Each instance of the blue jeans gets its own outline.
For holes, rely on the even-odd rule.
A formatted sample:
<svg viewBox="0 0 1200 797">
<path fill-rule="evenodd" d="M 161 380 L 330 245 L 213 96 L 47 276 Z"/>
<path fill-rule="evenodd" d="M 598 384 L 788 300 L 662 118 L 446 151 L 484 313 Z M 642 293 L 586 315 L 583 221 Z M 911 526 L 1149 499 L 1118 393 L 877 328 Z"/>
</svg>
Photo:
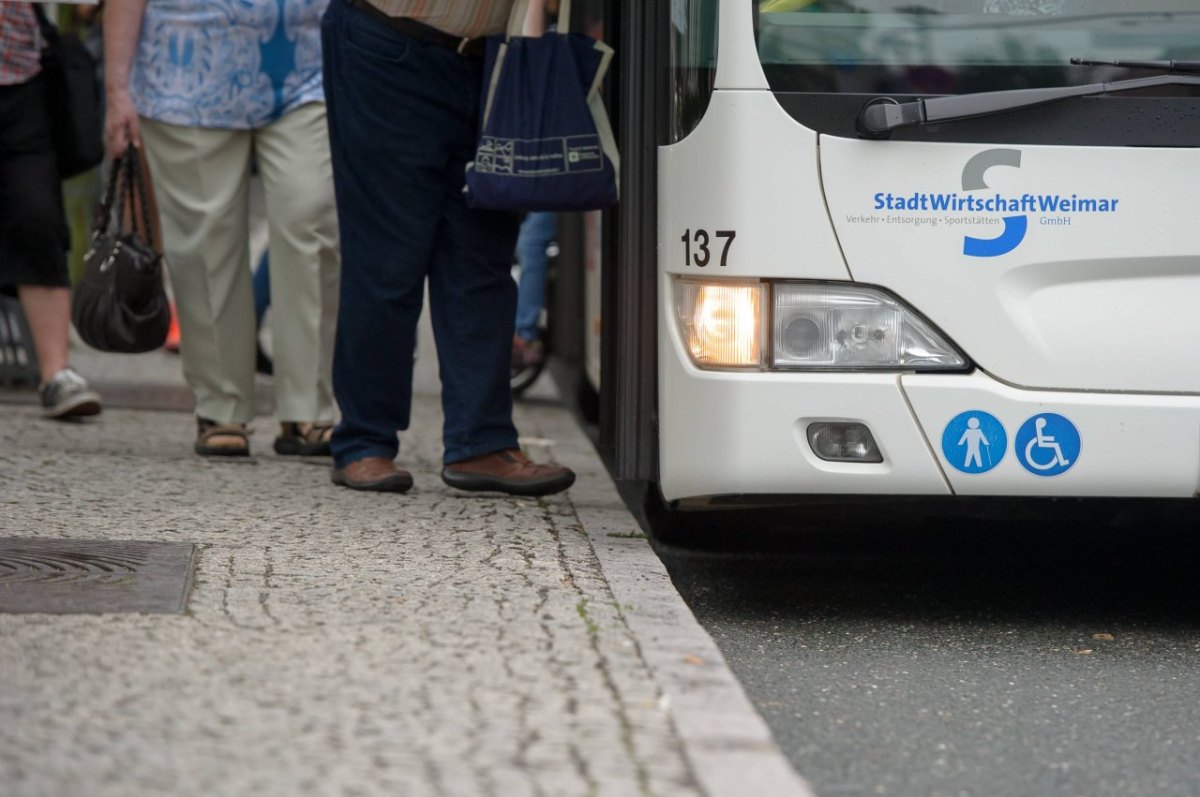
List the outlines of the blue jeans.
<svg viewBox="0 0 1200 797">
<path fill-rule="evenodd" d="M 539 335 L 539 318 L 545 303 L 545 294 L 547 267 L 547 248 L 556 234 L 557 213 L 552 212 L 530 212 L 521 224 L 516 247 L 517 256 L 520 267 L 515 328 L 516 335 L 528 342 L 536 339 Z"/>
<path fill-rule="evenodd" d="M 427 279 L 442 386 L 444 463 L 452 463 L 478 455 L 518 447 L 508 378 L 517 294 L 510 267 L 519 223 L 516 214 L 468 209 L 463 198 L 465 164 L 473 158 L 482 78 L 482 62 L 410 38 L 341 0 L 332 0 L 322 23 L 324 77 L 342 252 L 341 293 L 333 368 L 334 392 L 343 415 L 331 438 L 335 468 L 366 457 L 394 458 L 399 448 L 397 434 L 409 427 L 416 328 Z"/>
<path fill-rule="evenodd" d="M 262 255 L 254 271 L 253 280 L 254 303 L 256 326 L 261 326 L 263 319 L 270 304 L 270 283 L 269 250 L 262 253 Z"/>
</svg>

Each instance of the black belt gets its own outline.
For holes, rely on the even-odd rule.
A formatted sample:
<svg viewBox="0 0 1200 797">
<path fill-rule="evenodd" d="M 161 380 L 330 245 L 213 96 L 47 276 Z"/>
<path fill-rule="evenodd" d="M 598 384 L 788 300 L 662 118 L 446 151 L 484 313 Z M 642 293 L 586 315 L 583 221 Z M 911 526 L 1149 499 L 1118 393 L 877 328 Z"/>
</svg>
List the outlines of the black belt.
<svg viewBox="0 0 1200 797">
<path fill-rule="evenodd" d="M 408 17 L 395 17 L 387 14 L 366 0 L 344 0 L 349 5 L 355 7 L 402 34 L 420 42 L 452 50 L 467 58 L 483 58 L 486 46 L 484 38 L 465 38 L 452 35 Z"/>
</svg>

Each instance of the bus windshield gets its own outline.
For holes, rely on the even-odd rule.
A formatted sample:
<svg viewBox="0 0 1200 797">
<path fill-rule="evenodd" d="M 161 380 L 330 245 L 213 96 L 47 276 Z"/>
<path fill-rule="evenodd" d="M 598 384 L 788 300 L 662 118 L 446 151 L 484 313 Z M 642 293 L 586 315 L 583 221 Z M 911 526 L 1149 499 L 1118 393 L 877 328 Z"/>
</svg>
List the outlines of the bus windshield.
<svg viewBox="0 0 1200 797">
<path fill-rule="evenodd" d="M 763 0 L 756 4 L 759 54 L 772 90 L 782 91 L 845 93 L 948 94 L 1078 84 L 1130 76 L 1126 70 L 1102 66 L 1071 66 L 1071 57 L 1100 60 L 1200 60 L 1200 5 L 1194 0 Z"/>
</svg>

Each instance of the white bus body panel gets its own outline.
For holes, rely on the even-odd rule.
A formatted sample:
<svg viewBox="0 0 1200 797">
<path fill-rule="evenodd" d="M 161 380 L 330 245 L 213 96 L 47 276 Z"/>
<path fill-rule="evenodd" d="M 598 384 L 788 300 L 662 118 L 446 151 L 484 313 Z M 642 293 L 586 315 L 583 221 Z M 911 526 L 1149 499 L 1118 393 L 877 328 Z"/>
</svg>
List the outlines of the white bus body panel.
<svg viewBox="0 0 1200 797">
<path fill-rule="evenodd" d="M 1006 386 L 979 372 L 969 375 L 907 374 L 900 380 L 912 408 L 956 495 L 1194 497 L 1200 489 L 1200 401 L 1199 397 L 1032 391 Z M 947 459 L 941 435 L 955 416 L 970 410 L 983 410 L 998 419 L 1008 433 L 1007 446 L 995 467 L 984 473 L 965 473 Z M 1069 468 L 1054 476 L 1040 475 L 1023 466 L 1014 437 L 1024 423 L 1049 413 L 1065 417 L 1078 429 L 1080 445 Z M 966 451 L 951 439 L 949 448 L 961 456 Z"/>
<path fill-rule="evenodd" d="M 659 479 L 666 500 L 725 495 L 869 494 L 1193 497 L 1200 486 L 1200 280 L 1200 221 L 1193 203 L 1200 150 L 901 143 L 819 137 L 786 114 L 769 91 L 752 44 L 751 16 L 740 2 L 722 0 L 717 88 L 699 126 L 681 142 L 659 149 Z M 676 276 L 852 280 L 885 286 L 924 313 L 983 367 L 972 374 L 906 374 L 703 371 L 692 366 L 674 320 L 672 283 Z M 892 225 L 850 217 L 876 214 L 873 195 L 877 194 L 1042 195 L 1118 199 L 1116 209 L 1064 213 L 1006 212 L 990 216 L 1027 215 L 1021 244 L 1002 254 L 965 256 L 964 237 L 996 238 L 1004 223 Z M 1016 432 L 1048 412 L 1070 420 L 1081 440 L 1070 467 L 1055 476 L 1038 475 L 1019 464 Z M 983 473 L 965 473 L 946 458 L 958 436 L 947 431 L 953 420 L 973 410 L 989 413 L 1008 431 L 1008 448 L 995 466 Z M 804 433 L 809 422 L 841 420 L 867 424 L 886 460 L 880 465 L 823 462 L 812 453 Z M 694 230 L 737 230 L 725 267 L 686 268 L 682 235 Z M 988 149 L 1019 150 L 1021 154 L 979 155 Z M 1070 217 L 1069 223 L 1042 223 L 1058 216 Z"/>
<path fill-rule="evenodd" d="M 991 496 L 1190 498 L 1200 492 L 1200 397 L 1032 391 L 1004 385 L 983 374 L 823 374 L 698 371 L 687 362 L 678 334 L 669 334 L 661 343 L 660 489 L 667 500 L 723 495 L 888 494 Z M 949 462 L 942 444 L 943 434 L 956 415 L 980 409 L 996 417 L 1007 430 L 1008 442 L 995 467 L 984 473 L 965 473 Z M 1080 444 L 1070 468 L 1055 476 L 1041 476 L 1020 465 L 1015 438 L 1021 425 L 1047 413 L 1062 415 L 1078 429 Z M 804 434 L 813 421 L 852 421 L 867 424 L 885 457 L 882 464 L 832 463 L 815 457 Z"/>
<path fill-rule="evenodd" d="M 978 145 L 849 140 L 823 136 L 820 145 L 824 184 L 835 229 L 854 279 L 891 288 L 948 334 L 975 363 L 1004 383 L 1035 388 L 1200 394 L 1200 218 L 1194 198 L 1196 177 L 1200 172 L 1200 149 L 1116 148 Z M 984 211 L 933 209 L 932 203 L 990 201 L 999 197 L 1024 206 Z M 1086 201 L 1085 210 L 1047 211 L 1048 205 L 1073 196 Z M 1008 250 L 997 254 L 965 255 L 967 237 L 979 238 L 983 249 Z M 879 208 L 889 195 L 910 207 L 895 209 Z"/>
<path fill-rule="evenodd" d="M 769 92 L 715 92 L 705 119 L 688 139 L 660 150 L 660 487 L 668 500 L 735 494 L 871 494 L 1190 497 L 1200 489 L 1200 385 L 1195 302 L 1200 296 L 1194 223 L 1180 217 L 1168 197 L 1187 197 L 1180 175 L 1156 174 L 1171 192 L 1157 198 L 1158 214 L 1144 209 L 1154 192 L 1121 180 L 1135 219 L 1074 236 L 1074 252 L 1057 252 L 1033 226 L 1011 256 L 968 259 L 960 252 L 964 235 L 988 235 L 956 224 L 886 231 L 882 223 L 845 220 L 864 195 L 871 199 L 883 173 L 893 195 L 951 176 L 961 182 L 962 164 L 986 147 L 821 140 L 834 222 L 813 194 L 822 183 L 814 168 L 818 137 L 782 114 Z M 703 371 L 690 364 L 675 323 L 672 284 L 676 276 L 847 280 L 852 278 L 890 288 L 930 318 L 984 367 L 971 375 Z M 1018 462 L 1015 440 L 1018 427 L 1045 412 L 1069 418 L 1080 434 L 1080 452 L 1071 467 L 1053 478 L 1032 473 Z M 967 473 L 949 463 L 941 441 L 952 418 L 973 409 L 989 413 L 1005 426 L 1010 444 L 998 465 L 984 473 Z M 880 465 L 827 463 L 813 455 L 803 431 L 814 420 L 853 420 L 869 426 L 886 460 Z M 701 228 L 737 230 L 726 267 L 685 268 L 682 232 Z M 1087 151 L 1023 147 L 1021 169 L 1056 168 L 1090 188 L 1100 180 L 1084 168 Z M 1103 153 L 1130 170 L 1141 153 L 1156 171 L 1184 169 L 1188 152 L 1105 149 Z M 1009 169 L 987 169 L 988 189 L 1022 193 L 1055 190 L 1041 185 L 1004 186 L 998 176 Z M 1131 328 L 1132 345 L 1105 327 L 1104 320 Z M 838 226 L 848 269 L 832 233 Z"/>
<path fill-rule="evenodd" d="M 725 494 L 949 494 L 949 487 L 906 403 L 896 374 L 780 374 L 699 371 L 685 361 L 677 334 L 660 337 L 660 488 L 666 500 Z M 866 465 L 826 462 L 813 455 L 805 433 L 810 422 L 852 420 L 866 423 L 876 436 L 886 462 Z"/>
<path fill-rule="evenodd" d="M 701 371 L 687 363 L 677 334 L 670 334 L 661 367 L 660 488 L 666 500 L 725 495 L 913 495 L 1190 498 L 1200 491 L 1200 398 L 1192 396 L 1154 396 L 1023 390 L 997 382 L 984 374 L 755 373 Z M 992 414 L 1007 428 L 1008 444 L 995 467 L 984 473 L 964 473 L 949 462 L 942 446 L 942 434 L 955 416 L 977 408 Z M 1051 478 L 1021 466 L 1014 439 L 1021 425 L 1048 412 L 1068 418 L 1079 431 L 1080 444 L 1071 467 Z M 804 432 L 812 421 L 856 421 L 869 427 L 885 459 L 879 466 L 825 461 L 813 455 Z"/>
<path fill-rule="evenodd" d="M 820 186 L 816 133 L 791 119 L 769 92 L 761 91 L 714 92 L 704 118 L 683 141 L 659 148 L 659 203 L 658 234 L 660 267 L 668 272 L 700 277 L 806 277 L 836 280 L 850 279 L 835 239 Z M 725 266 L 720 266 L 720 247 L 713 237 L 714 256 L 705 268 L 686 267 L 685 232 L 736 230 Z"/>
<path fill-rule="evenodd" d="M 718 61 L 714 85 L 717 90 L 740 89 L 756 89 L 767 90 L 769 86 L 762 68 L 754 41 L 753 14 L 748 2 L 725 0 L 720 3 L 718 29 L 719 43 L 718 52 L 722 54 Z"/>
</svg>

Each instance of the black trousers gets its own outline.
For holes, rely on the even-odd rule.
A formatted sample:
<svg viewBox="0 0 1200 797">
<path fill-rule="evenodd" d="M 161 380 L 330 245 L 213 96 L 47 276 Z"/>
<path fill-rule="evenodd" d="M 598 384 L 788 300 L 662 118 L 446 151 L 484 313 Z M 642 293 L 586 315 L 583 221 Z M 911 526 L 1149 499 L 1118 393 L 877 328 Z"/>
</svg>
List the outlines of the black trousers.
<svg viewBox="0 0 1200 797">
<path fill-rule="evenodd" d="M 0 86 L 0 287 L 10 294 L 16 285 L 69 287 L 66 253 L 70 245 L 69 231 L 65 218 L 60 180 L 51 141 L 44 80 L 40 75 L 27 83 Z"/>
</svg>

